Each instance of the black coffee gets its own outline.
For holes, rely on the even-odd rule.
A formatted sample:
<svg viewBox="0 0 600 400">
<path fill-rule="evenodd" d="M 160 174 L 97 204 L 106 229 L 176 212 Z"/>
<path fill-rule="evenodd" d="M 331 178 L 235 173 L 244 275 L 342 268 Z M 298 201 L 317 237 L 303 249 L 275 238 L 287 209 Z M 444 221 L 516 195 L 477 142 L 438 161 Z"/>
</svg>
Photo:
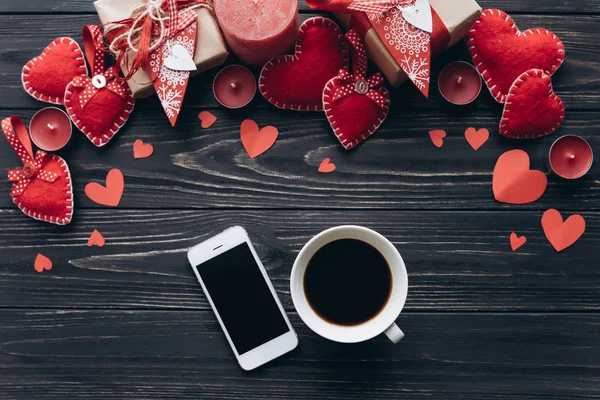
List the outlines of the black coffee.
<svg viewBox="0 0 600 400">
<path fill-rule="evenodd" d="M 304 288 L 308 302 L 313 310 L 322 318 L 331 323 L 347 326 L 359 325 L 375 317 L 385 306 L 389 298 L 392 287 L 391 271 L 385 259 L 380 252 L 368 243 L 353 239 L 341 239 L 327 244 L 317 251 L 308 263 L 304 278 Z"/>
</svg>

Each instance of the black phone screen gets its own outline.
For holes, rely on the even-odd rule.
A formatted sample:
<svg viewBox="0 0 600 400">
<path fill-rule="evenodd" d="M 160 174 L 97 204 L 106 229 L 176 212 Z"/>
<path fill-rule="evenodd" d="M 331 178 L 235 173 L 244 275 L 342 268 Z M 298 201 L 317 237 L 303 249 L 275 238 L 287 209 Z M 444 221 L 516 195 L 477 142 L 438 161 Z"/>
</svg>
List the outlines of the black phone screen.
<svg viewBox="0 0 600 400">
<path fill-rule="evenodd" d="M 286 323 L 265 279 L 262 274 L 247 243 L 243 243 L 197 266 L 198 271 L 237 351 L 241 355 L 289 331 Z"/>
</svg>

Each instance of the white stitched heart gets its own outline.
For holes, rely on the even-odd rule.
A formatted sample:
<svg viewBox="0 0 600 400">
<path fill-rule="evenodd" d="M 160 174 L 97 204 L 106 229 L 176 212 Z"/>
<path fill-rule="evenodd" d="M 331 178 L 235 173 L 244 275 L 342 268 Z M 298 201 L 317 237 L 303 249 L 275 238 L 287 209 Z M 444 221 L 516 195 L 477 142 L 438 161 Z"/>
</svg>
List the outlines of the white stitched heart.
<svg viewBox="0 0 600 400">
<path fill-rule="evenodd" d="M 164 60 L 163 65 L 172 70 L 179 71 L 193 71 L 197 69 L 193 59 L 185 48 L 185 47 L 180 44 L 174 44 L 170 49 L 170 55 Z"/>
<path fill-rule="evenodd" d="M 402 15 L 405 20 L 413 26 L 429 33 L 432 33 L 433 29 L 433 25 L 431 9 L 430 5 L 428 0 L 416 0 L 414 6 L 408 7 L 403 10 Z"/>
</svg>

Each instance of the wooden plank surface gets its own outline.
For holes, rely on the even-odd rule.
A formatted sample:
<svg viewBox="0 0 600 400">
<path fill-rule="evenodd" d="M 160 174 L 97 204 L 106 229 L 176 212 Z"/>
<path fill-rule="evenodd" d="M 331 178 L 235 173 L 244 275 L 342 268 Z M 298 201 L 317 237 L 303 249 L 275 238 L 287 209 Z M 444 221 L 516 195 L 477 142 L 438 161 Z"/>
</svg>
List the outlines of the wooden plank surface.
<svg viewBox="0 0 600 400">
<path fill-rule="evenodd" d="M 595 109 L 600 101 L 600 82 L 595 78 L 600 72 L 599 56 L 600 50 L 597 44 L 597 39 L 600 34 L 600 15 L 587 14 L 568 18 L 564 16 L 525 14 L 515 16 L 515 21 L 523 28 L 542 26 L 551 30 L 560 37 L 566 47 L 566 62 L 555 75 L 554 86 L 556 91 L 566 103 L 568 110 Z M 33 17 L 26 15 L 0 15 L 0 74 L 3 84 L 0 88 L 0 96 L 7 100 L 5 107 L 20 108 L 39 108 L 41 103 L 29 96 L 22 88 L 20 77 L 22 67 L 28 60 L 37 55 L 53 39 L 60 36 L 71 36 L 81 44 L 81 29 L 84 24 L 97 24 L 98 20 L 96 15 L 46 15 Z M 185 101 L 185 107 L 219 107 L 211 91 L 214 71 L 195 78 L 190 82 Z M 413 104 L 414 109 L 425 110 L 438 110 L 440 102 L 437 90 L 433 89 L 431 99 L 424 99 L 411 85 L 405 85 L 399 89 L 394 90 L 392 106 L 395 111 L 400 104 Z M 465 46 L 458 46 L 438 59 L 434 64 L 432 76 L 436 78 L 440 69 L 451 59 L 468 59 L 468 53 Z M 486 90 L 476 104 L 477 109 L 498 109 L 497 105 Z M 159 104 L 155 97 L 138 102 L 138 108 L 147 107 L 159 108 Z M 254 107 L 267 107 L 267 103 L 259 95 L 253 104 Z M 301 20 L 308 18 L 313 14 L 302 14 Z M 575 18 L 577 22 L 577 30 L 572 29 Z M 433 88 L 437 86 L 433 80 Z"/>
<path fill-rule="evenodd" d="M 0 310 L 0 343 L 0 397 L 38 399 L 161 399 L 342 400 L 353 398 L 365 400 L 404 399 L 489 400 L 494 399 L 587 400 L 600 397 L 598 337 L 600 322 L 599 314 L 498 314 L 406 313 L 397 320 L 408 335 L 400 344 L 393 345 L 383 336 L 364 344 L 350 345 L 332 343 L 309 332 L 294 313 L 290 317 L 300 336 L 300 346 L 291 353 L 255 372 L 246 373 L 238 367 L 212 313 L 176 311 L 26 311 Z"/>
<path fill-rule="evenodd" d="M 600 213 L 583 213 L 589 226 L 586 234 L 571 250 L 557 254 L 543 235 L 540 221 L 542 212 L 487 212 L 297 211 L 170 211 L 80 211 L 74 223 L 64 228 L 44 227 L 14 211 L 0 213 L 0 253 L 4 254 L 0 270 L 0 291 L 11 307 L 94 308 L 160 308 L 209 309 L 186 258 L 188 248 L 233 225 L 240 224 L 247 229 L 286 308 L 293 311 L 289 290 L 289 276 L 296 254 L 312 236 L 331 226 L 350 224 L 367 226 L 387 236 L 401 252 L 408 269 L 410 286 L 407 310 L 496 311 L 557 311 L 600 310 L 600 269 L 595 261 L 600 245 Z M 54 260 L 55 266 L 51 273 L 36 274 L 32 265 L 38 251 Z M 514 231 L 527 237 L 528 243 L 514 254 L 510 250 L 509 235 Z M 97 228 L 106 238 L 105 248 L 87 248 L 87 238 Z"/>
</svg>

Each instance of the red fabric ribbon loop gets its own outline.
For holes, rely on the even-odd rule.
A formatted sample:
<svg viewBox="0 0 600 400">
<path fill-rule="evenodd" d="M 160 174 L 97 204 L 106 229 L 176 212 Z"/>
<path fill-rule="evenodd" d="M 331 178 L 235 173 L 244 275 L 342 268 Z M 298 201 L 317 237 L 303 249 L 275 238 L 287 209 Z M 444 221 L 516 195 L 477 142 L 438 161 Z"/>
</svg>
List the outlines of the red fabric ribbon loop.
<svg viewBox="0 0 600 400">
<path fill-rule="evenodd" d="M 385 105 L 386 100 L 377 89 L 383 84 L 384 80 L 383 76 L 378 72 L 366 79 L 367 65 L 367 56 L 363 41 L 354 29 L 347 32 L 346 37 L 352 46 L 353 50 L 352 64 L 354 74 L 345 69 L 340 69 L 337 76 L 340 82 L 341 86 L 337 88 L 332 97 L 332 101 L 337 101 L 351 94 L 356 93 L 363 95 L 370 99 L 378 106 L 383 109 Z"/>
<path fill-rule="evenodd" d="M 17 117 L 8 117 L 2 121 L 2 129 L 8 141 L 23 163 L 23 169 L 8 170 L 8 181 L 14 184 L 10 193 L 13 198 L 20 196 L 34 179 L 40 179 L 52 184 L 59 176 L 57 173 L 45 171 L 44 168 L 48 161 L 48 155 L 45 151 L 38 150 L 34 159 L 31 142 L 26 128 L 22 121 Z"/>
<path fill-rule="evenodd" d="M 122 85 L 123 79 L 118 76 L 118 72 L 115 70 L 115 66 L 111 67 L 102 74 L 95 75 L 93 78 L 85 77 L 78 77 L 73 80 L 73 86 L 79 88 L 83 88 L 83 90 L 79 97 L 80 105 L 83 110 L 90 100 L 102 89 L 106 89 L 124 99 L 127 97 L 124 85 Z M 101 77 L 105 80 L 100 79 L 97 77 Z"/>
</svg>

